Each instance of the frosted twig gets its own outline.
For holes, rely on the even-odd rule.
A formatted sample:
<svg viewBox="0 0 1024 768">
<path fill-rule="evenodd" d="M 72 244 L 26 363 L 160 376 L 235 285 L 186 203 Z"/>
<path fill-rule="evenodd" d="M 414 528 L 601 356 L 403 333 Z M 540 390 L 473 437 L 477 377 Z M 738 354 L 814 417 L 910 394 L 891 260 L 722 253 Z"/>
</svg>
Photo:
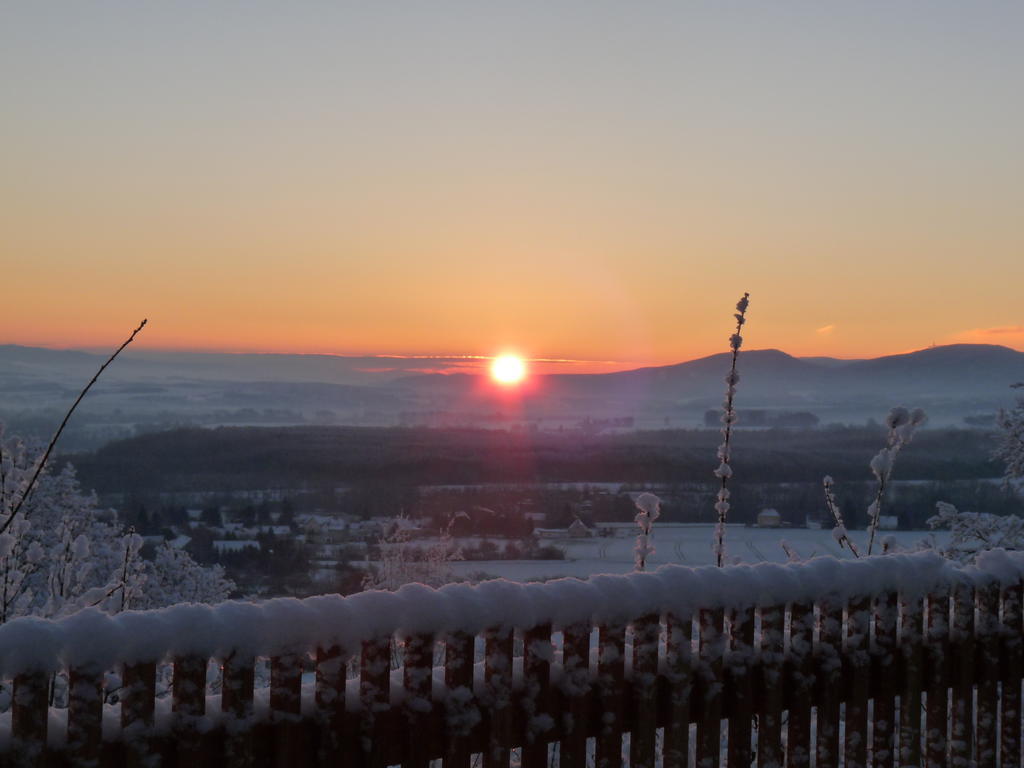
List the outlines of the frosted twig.
<svg viewBox="0 0 1024 768">
<path fill-rule="evenodd" d="M 856 558 L 860 557 L 858 550 L 848 535 L 841 512 L 836 502 L 833 490 L 834 484 L 833 480 L 831 476 L 826 475 L 823 479 L 823 486 L 826 506 L 835 519 L 836 526 L 833 531 L 833 535 L 836 539 L 840 546 L 847 546 Z"/>
<path fill-rule="evenodd" d="M 635 571 L 645 571 L 647 558 L 656 552 L 650 541 L 652 523 L 660 516 L 660 499 L 652 493 L 644 492 L 635 499 L 634 503 L 638 511 L 635 517 L 635 521 L 640 528 L 640 532 L 637 537 L 634 553 L 635 557 Z"/>
<path fill-rule="evenodd" d="M 918 408 L 910 411 L 902 406 L 891 409 L 886 419 L 886 423 L 889 428 L 886 446 L 872 459 L 870 466 L 878 482 L 875 499 L 868 508 L 869 528 L 869 538 L 867 555 L 871 556 L 876 532 L 881 518 L 882 503 L 892 472 L 895 460 L 900 450 L 911 441 L 916 428 L 925 422 L 927 417 L 922 409 Z"/>
<path fill-rule="evenodd" d="M 730 493 L 727 486 L 732 473 L 730 464 L 732 424 L 737 420 L 734 408 L 734 397 L 739 379 L 737 371 L 737 360 L 742 341 L 741 330 L 746 321 L 745 316 L 749 303 L 749 293 L 745 293 L 736 306 L 736 331 L 730 338 L 730 345 L 732 353 L 730 370 L 725 380 L 727 384 L 726 396 L 723 406 L 723 425 L 722 432 L 724 439 L 717 452 L 720 463 L 714 473 L 720 480 L 720 487 L 715 506 L 718 518 L 714 536 L 713 548 L 715 552 L 717 566 L 722 567 L 724 563 L 724 542 L 725 524 L 730 506 L 728 500 Z"/>
</svg>

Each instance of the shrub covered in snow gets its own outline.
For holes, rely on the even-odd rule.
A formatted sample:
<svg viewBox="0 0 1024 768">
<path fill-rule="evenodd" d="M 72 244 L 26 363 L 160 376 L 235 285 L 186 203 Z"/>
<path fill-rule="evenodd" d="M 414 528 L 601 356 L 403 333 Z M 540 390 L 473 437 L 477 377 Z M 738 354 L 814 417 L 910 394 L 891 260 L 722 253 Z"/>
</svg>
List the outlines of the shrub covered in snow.
<svg viewBox="0 0 1024 768">
<path fill-rule="evenodd" d="M 980 553 L 993 549 L 1024 550 L 1024 520 L 1017 515 L 997 516 L 985 513 L 961 512 L 954 505 L 944 502 L 937 502 L 937 514 L 927 521 L 931 528 L 949 528 L 953 534 L 948 547 L 940 551 L 945 557 L 965 563 L 973 562 Z"/>
<path fill-rule="evenodd" d="M 389 531 L 379 539 L 380 558 L 378 564 L 372 566 L 363 583 L 364 589 L 393 591 L 408 583 L 419 583 L 438 588 L 454 580 L 451 562 L 464 559 L 461 550 L 447 529 L 438 541 L 431 544 L 421 545 L 411 542 L 407 518 L 399 517 Z"/>
<path fill-rule="evenodd" d="M 1001 410 L 998 417 L 998 423 L 1002 429 L 1002 435 L 995 454 L 1004 461 L 1006 466 L 1005 476 L 1007 481 L 1024 478 L 1024 397 L 1018 397 L 1014 407 L 1007 410 Z M 1013 388 L 1024 388 L 1024 383 L 1017 383 Z"/>
<path fill-rule="evenodd" d="M 186 553 L 162 546 L 153 560 L 141 558 L 142 539 L 130 529 L 126 532 L 113 511 L 98 509 L 94 495 L 82 493 L 71 466 L 54 475 L 46 466 L 37 473 L 39 454 L 19 439 L 4 440 L 0 434 L 0 559 L 0 624 L 23 615 L 50 617 L 66 615 L 83 608 L 95 606 L 111 613 L 133 608 L 156 608 L 180 602 L 217 602 L 225 599 L 233 588 L 220 567 L 202 568 Z M 38 474 L 32 495 L 25 495 L 29 481 Z"/>
</svg>

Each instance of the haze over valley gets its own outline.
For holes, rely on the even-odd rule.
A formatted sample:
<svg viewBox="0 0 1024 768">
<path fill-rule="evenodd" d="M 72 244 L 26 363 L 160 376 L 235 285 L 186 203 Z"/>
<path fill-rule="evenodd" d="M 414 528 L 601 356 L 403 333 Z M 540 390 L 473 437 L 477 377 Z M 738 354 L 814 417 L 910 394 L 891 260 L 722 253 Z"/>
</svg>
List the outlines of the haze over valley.
<svg viewBox="0 0 1024 768">
<path fill-rule="evenodd" d="M 532 374 L 515 389 L 499 386 L 483 373 L 442 372 L 461 362 L 456 358 L 399 358 L 316 355 L 188 353 L 142 350 L 123 357 L 110 369 L 80 409 L 66 437 L 66 449 L 97 448 L 109 439 L 178 426 L 257 425 L 344 425 L 616 430 L 704 427 L 718 424 L 707 412 L 719 408 L 728 355 L 720 354 L 672 365 L 592 374 Z M 858 424 L 880 419 L 892 404 L 925 407 L 933 426 L 992 427 L 997 410 L 1012 403 L 1011 383 L 1024 380 L 1024 354 L 1003 346 L 962 344 L 934 347 L 907 354 L 855 360 L 822 357 L 798 358 L 777 350 L 745 350 L 739 367 L 743 391 L 740 427 Z M 48 436 L 58 415 L 105 357 L 97 353 L 7 345 L 0 348 L 0 420 L 28 435 Z"/>
</svg>

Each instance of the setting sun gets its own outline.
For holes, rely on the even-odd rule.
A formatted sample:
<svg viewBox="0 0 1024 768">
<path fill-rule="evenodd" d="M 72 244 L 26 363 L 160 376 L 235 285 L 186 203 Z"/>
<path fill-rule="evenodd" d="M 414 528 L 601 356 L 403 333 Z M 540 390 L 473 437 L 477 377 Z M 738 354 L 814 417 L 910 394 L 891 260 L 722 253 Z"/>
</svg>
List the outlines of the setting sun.
<svg viewBox="0 0 1024 768">
<path fill-rule="evenodd" d="M 526 367 L 524 362 L 521 358 L 511 355 L 503 355 L 494 359 L 491 365 L 491 375 L 494 380 L 503 384 L 514 384 L 522 381 L 526 373 Z"/>
</svg>

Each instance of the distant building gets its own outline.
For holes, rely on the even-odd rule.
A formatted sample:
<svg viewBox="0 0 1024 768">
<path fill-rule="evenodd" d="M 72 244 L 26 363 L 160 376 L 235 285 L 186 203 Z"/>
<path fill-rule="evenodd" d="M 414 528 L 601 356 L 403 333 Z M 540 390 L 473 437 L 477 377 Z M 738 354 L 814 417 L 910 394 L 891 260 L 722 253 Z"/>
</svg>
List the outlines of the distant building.
<svg viewBox="0 0 1024 768">
<path fill-rule="evenodd" d="M 260 542 L 252 540 L 216 540 L 212 542 L 214 550 L 219 553 L 232 552 L 239 552 L 248 549 L 261 550 Z"/>
<path fill-rule="evenodd" d="M 776 510 L 772 508 L 765 508 L 757 515 L 757 523 L 758 527 L 771 528 L 776 528 L 781 526 L 782 522 L 780 513 Z"/>
<path fill-rule="evenodd" d="M 568 527 L 567 532 L 568 537 L 573 538 L 586 538 L 592 536 L 591 530 L 577 517 Z"/>
<path fill-rule="evenodd" d="M 561 528 L 535 528 L 533 531 L 533 535 L 538 538 L 553 539 L 568 538 L 568 533 L 567 529 Z"/>
</svg>

